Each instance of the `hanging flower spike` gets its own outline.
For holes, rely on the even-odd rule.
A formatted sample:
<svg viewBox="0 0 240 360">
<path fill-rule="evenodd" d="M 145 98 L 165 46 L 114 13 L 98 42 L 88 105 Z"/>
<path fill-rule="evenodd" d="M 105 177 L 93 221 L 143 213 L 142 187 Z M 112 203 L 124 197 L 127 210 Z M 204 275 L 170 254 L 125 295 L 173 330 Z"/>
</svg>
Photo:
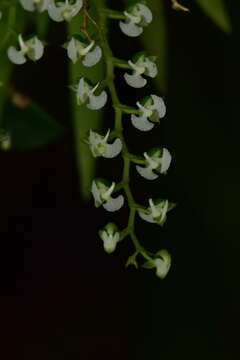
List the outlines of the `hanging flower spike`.
<svg viewBox="0 0 240 360">
<path fill-rule="evenodd" d="M 154 127 L 154 123 L 159 123 L 161 118 L 165 117 L 166 111 L 166 107 L 164 102 L 162 98 L 155 95 L 151 95 L 136 103 L 141 113 L 139 116 L 134 114 L 131 115 L 131 121 L 134 127 L 135 127 L 139 130 L 144 131 L 149 131 Z"/>
<path fill-rule="evenodd" d="M 161 225 L 162 227 L 166 220 L 166 215 L 168 211 L 170 211 L 173 206 L 167 201 L 169 200 L 161 200 L 153 202 L 153 200 L 149 198 L 149 204 L 150 206 L 148 207 L 146 212 L 144 212 L 139 210 L 138 213 L 141 218 L 146 221 L 151 223 L 155 223 Z"/>
<path fill-rule="evenodd" d="M 113 181 L 111 185 L 110 184 L 107 180 L 103 179 L 97 179 L 92 182 L 92 186 L 91 191 L 93 195 L 95 202 L 95 206 L 98 207 L 102 205 L 107 211 L 112 212 L 118 211 L 123 205 L 124 203 L 124 197 L 121 195 L 115 198 L 112 198 L 111 195 L 113 192 L 115 187 L 115 183 Z"/>
<path fill-rule="evenodd" d="M 89 145 L 92 153 L 94 157 L 98 157 L 101 156 L 107 158 L 113 158 L 115 157 L 121 152 L 122 148 L 122 143 L 120 139 L 118 137 L 112 144 L 108 144 L 107 142 L 110 134 L 110 130 L 108 130 L 107 134 L 104 136 L 101 135 L 96 132 L 95 132 L 90 129 L 89 138 Z"/>
<path fill-rule="evenodd" d="M 32 12 L 36 10 L 40 12 L 47 10 L 49 3 L 50 5 L 50 0 L 20 0 L 20 2 L 23 8 L 28 11 Z"/>
<path fill-rule="evenodd" d="M 27 41 L 23 41 L 21 34 L 18 37 L 19 47 L 20 45 L 20 50 L 18 50 L 14 47 L 13 46 L 9 47 L 9 48 L 7 52 L 9 58 L 11 62 L 18 65 L 23 64 L 27 61 L 27 56 L 31 61 L 36 61 L 40 59 L 43 55 L 44 51 L 44 46 L 42 42 L 35 36 Z"/>
<path fill-rule="evenodd" d="M 146 57 L 144 53 L 142 52 L 138 52 L 133 58 L 133 63 L 130 59 L 128 62 L 133 71 L 133 74 L 131 75 L 127 73 L 124 74 L 125 82 L 126 80 L 127 84 L 135 88 L 140 88 L 144 87 L 147 83 L 147 80 L 143 77 L 142 76 L 143 74 L 152 78 L 156 77 L 158 71 L 153 57 Z"/>
<path fill-rule="evenodd" d="M 100 95 L 96 96 L 94 93 L 99 85 L 99 83 L 94 86 L 94 88 L 88 81 L 83 78 L 81 78 L 77 87 L 77 101 L 79 105 L 80 105 L 88 101 L 87 108 L 91 109 L 92 110 L 96 110 L 100 109 L 106 104 L 107 100 L 107 93 L 103 90 Z"/>
<path fill-rule="evenodd" d="M 115 251 L 118 241 L 119 243 L 120 238 L 120 234 L 117 227 L 114 223 L 108 223 L 103 229 L 99 231 L 99 235 L 101 239 L 103 242 L 104 250 L 109 254 L 110 254 Z"/>
<path fill-rule="evenodd" d="M 153 171 L 155 171 L 158 173 L 162 174 L 166 174 L 167 171 L 170 165 L 172 159 L 171 155 L 167 149 L 166 148 L 160 149 L 162 148 L 155 148 L 147 152 L 143 153 L 146 160 L 146 166 L 144 167 L 136 165 L 136 169 L 140 175 L 149 180 L 154 180 L 156 179 L 160 176 Z"/>
<path fill-rule="evenodd" d="M 162 279 L 164 279 L 168 273 L 171 266 L 171 256 L 167 250 L 163 249 L 158 252 L 157 251 L 156 258 L 143 264 L 143 267 L 149 269 L 156 268 L 156 276 L 157 276 Z"/>
<path fill-rule="evenodd" d="M 50 3 L 48 7 L 48 13 L 51 19 L 57 22 L 65 21 L 69 21 L 75 16 L 76 16 L 81 9 L 83 5 L 83 0 L 75 0 L 74 4 L 69 3 L 69 0 L 61 1 L 50 0 Z"/>
<path fill-rule="evenodd" d="M 145 27 L 152 22 L 152 13 L 149 8 L 145 5 L 140 3 L 138 3 L 128 9 L 128 11 L 124 11 L 124 14 L 126 18 L 125 22 L 119 21 L 119 25 L 123 33 L 131 37 L 136 37 L 140 35 L 143 31 L 143 27 Z"/>
<path fill-rule="evenodd" d="M 87 67 L 91 67 L 98 63 L 100 60 L 102 56 L 102 51 L 100 47 L 98 46 L 94 46 L 94 41 L 87 45 L 85 42 L 81 41 L 74 37 L 73 37 L 68 44 L 67 48 L 67 52 L 70 59 L 75 63 L 79 60 L 82 59 L 82 64 Z"/>
</svg>

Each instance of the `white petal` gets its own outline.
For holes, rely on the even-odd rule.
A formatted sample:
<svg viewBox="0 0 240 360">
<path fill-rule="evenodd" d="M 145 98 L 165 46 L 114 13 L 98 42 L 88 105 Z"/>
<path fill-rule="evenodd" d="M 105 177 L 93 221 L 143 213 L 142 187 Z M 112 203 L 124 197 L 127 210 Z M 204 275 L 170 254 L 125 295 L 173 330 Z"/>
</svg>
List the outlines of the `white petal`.
<svg viewBox="0 0 240 360">
<path fill-rule="evenodd" d="M 99 62 L 102 56 L 102 51 L 100 47 L 98 46 L 96 46 L 92 52 L 87 53 L 82 62 L 84 66 L 89 67 L 93 66 Z"/>
<path fill-rule="evenodd" d="M 147 83 L 147 80 L 145 79 L 140 75 L 131 75 L 127 73 L 125 73 L 124 76 L 125 80 L 127 83 L 129 85 L 135 88 L 140 88 L 144 87 Z"/>
<path fill-rule="evenodd" d="M 27 55 L 31 60 L 35 61 L 40 59 L 43 55 L 44 51 L 44 47 L 42 43 L 37 37 L 33 38 L 30 44 L 30 50 L 27 54 Z"/>
<path fill-rule="evenodd" d="M 150 131 L 154 126 L 154 124 L 148 121 L 148 119 L 144 116 L 137 116 L 133 114 L 131 116 L 131 121 L 134 127 L 135 127 L 139 130 L 144 131 Z"/>
<path fill-rule="evenodd" d="M 35 6 L 34 5 L 33 0 L 20 0 L 20 2 L 22 6 L 25 10 L 33 12 L 35 10 Z"/>
<path fill-rule="evenodd" d="M 152 13 L 148 7 L 143 4 L 140 4 L 139 2 L 138 7 L 140 11 L 139 12 L 142 17 L 144 17 L 145 20 L 148 24 L 152 22 Z"/>
<path fill-rule="evenodd" d="M 161 165 L 161 173 L 165 173 L 169 168 L 172 158 L 172 157 L 169 151 L 165 148 L 163 148 L 163 151 Z"/>
<path fill-rule="evenodd" d="M 62 15 L 62 7 L 58 7 L 56 6 L 54 0 L 53 3 L 52 1 L 48 7 L 48 13 L 51 19 L 57 22 L 60 22 L 64 20 L 63 16 Z"/>
<path fill-rule="evenodd" d="M 7 53 L 9 58 L 11 62 L 18 65 L 23 64 L 26 62 L 26 58 L 21 50 L 17 50 L 15 47 L 11 46 L 8 50 Z"/>
<path fill-rule="evenodd" d="M 113 144 L 105 144 L 106 149 L 103 153 L 102 156 L 106 158 L 113 158 L 117 156 L 121 151 L 122 149 L 122 144 L 121 140 L 117 138 L 114 142 Z"/>
<path fill-rule="evenodd" d="M 138 211 L 138 213 L 140 217 L 141 218 L 146 221 L 151 223 L 155 223 L 155 221 L 152 216 L 153 215 L 148 215 L 145 213 L 141 211 Z"/>
<path fill-rule="evenodd" d="M 158 178 L 158 175 L 155 174 L 150 167 L 142 167 L 137 165 L 136 168 L 136 169 L 141 176 L 149 180 L 154 180 Z"/>
<path fill-rule="evenodd" d="M 46 11 L 49 5 L 49 0 L 42 0 L 42 1 L 38 6 L 38 10 L 41 12 L 45 11 L 45 9 Z"/>
<path fill-rule="evenodd" d="M 76 3 L 71 7 L 73 8 L 72 17 L 73 17 L 81 10 L 83 3 L 83 1 L 81 0 L 77 0 Z"/>
<path fill-rule="evenodd" d="M 92 94 L 89 95 L 89 104 L 87 104 L 87 108 L 88 108 L 92 110 L 96 110 L 100 109 L 106 104 L 107 100 L 107 93 L 104 91 L 102 91 L 102 93 L 100 95 L 96 96 Z"/>
<path fill-rule="evenodd" d="M 89 138 L 89 142 L 91 145 L 95 147 L 99 142 L 97 139 L 95 132 L 93 132 L 90 128 Z"/>
<path fill-rule="evenodd" d="M 95 201 L 99 203 L 101 203 L 102 202 L 100 196 L 100 192 L 94 180 L 92 183 L 91 191 Z"/>
<path fill-rule="evenodd" d="M 120 29 L 121 29 L 124 34 L 129 36 L 132 37 L 136 37 L 140 35 L 143 31 L 143 28 L 139 26 L 138 26 L 132 22 L 128 23 L 127 23 L 120 21 L 119 24 Z"/>
<path fill-rule="evenodd" d="M 155 95 L 151 95 L 151 97 L 153 101 L 153 106 L 152 104 L 151 109 L 155 109 L 158 113 L 159 117 L 162 118 L 165 116 L 166 112 L 166 106 L 162 98 Z"/>
<path fill-rule="evenodd" d="M 77 55 L 77 51 L 75 39 L 73 37 L 70 42 L 69 41 L 67 49 L 68 57 L 74 62 L 72 63 L 76 63 L 78 59 Z"/>
<path fill-rule="evenodd" d="M 80 101 L 80 104 L 85 102 L 88 97 L 88 93 L 85 85 L 85 81 L 84 78 L 81 78 L 78 85 L 77 92 L 77 98 L 79 103 Z"/>
<path fill-rule="evenodd" d="M 103 206 L 107 211 L 112 212 L 118 211 L 123 205 L 124 203 L 124 197 L 121 195 L 120 195 L 116 198 L 112 198 L 105 203 L 104 202 Z"/>
<path fill-rule="evenodd" d="M 147 75 L 152 78 L 156 77 L 156 76 L 158 72 L 156 64 L 152 61 L 147 58 L 145 60 L 145 66 L 147 70 L 145 73 Z"/>
<path fill-rule="evenodd" d="M 166 276 L 169 271 L 171 264 L 171 259 L 169 255 L 169 258 L 160 259 L 160 258 L 154 260 L 154 263 L 156 267 L 156 275 L 162 279 Z"/>
<path fill-rule="evenodd" d="M 115 251 L 117 243 L 111 238 L 107 238 L 104 242 L 103 244 L 104 246 L 104 250 L 109 254 L 110 254 Z"/>
<path fill-rule="evenodd" d="M 166 215 L 168 210 L 168 200 L 166 200 L 163 208 L 161 212 L 161 218 L 160 222 L 163 223 L 164 223 L 166 219 Z"/>
</svg>

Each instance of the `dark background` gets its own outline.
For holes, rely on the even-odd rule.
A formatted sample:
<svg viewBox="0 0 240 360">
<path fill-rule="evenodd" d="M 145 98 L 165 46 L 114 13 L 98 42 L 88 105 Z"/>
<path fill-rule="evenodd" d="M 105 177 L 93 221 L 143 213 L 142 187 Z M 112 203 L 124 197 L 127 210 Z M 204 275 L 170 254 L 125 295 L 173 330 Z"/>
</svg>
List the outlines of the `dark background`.
<svg viewBox="0 0 240 360">
<path fill-rule="evenodd" d="M 240 292 L 239 287 L 239 204 L 240 200 L 239 133 L 239 65 L 240 61 L 239 44 L 240 37 L 239 16 L 240 6 L 236 0 L 227 3 L 234 30 L 230 37 L 218 30 L 195 5 L 191 4 L 191 15 L 186 16 L 167 9 L 170 47 L 169 66 L 169 92 L 166 97 L 168 113 L 158 130 L 150 135 L 139 134 L 129 126 L 130 150 L 141 151 L 150 145 L 163 144 L 173 152 L 174 160 L 168 176 L 152 184 L 147 183 L 132 171 L 132 179 L 136 183 L 135 196 L 144 203 L 146 196 L 161 194 L 178 203 L 163 229 L 137 221 L 142 242 L 149 248 L 167 247 L 173 256 L 173 265 L 167 278 L 162 282 L 149 270 L 124 269 L 124 262 L 133 250 L 129 243 L 121 244 L 114 255 L 106 255 L 97 236 L 98 229 L 108 221 L 108 214 L 83 203 L 80 198 L 68 104 L 67 73 L 62 49 L 51 47 L 47 59 L 40 60 L 39 67 L 16 69 L 12 80 L 15 86 L 43 106 L 66 128 L 66 135 L 59 142 L 32 152 L 9 152 L 0 154 L 1 172 L 1 247 L 0 251 L 1 295 L 1 315 L 0 328 L 1 348 L 11 360 L 22 356 L 26 359 L 124 359 L 236 359 L 239 355 Z M 57 42 L 64 36 L 64 28 L 57 34 L 51 26 L 48 39 Z M 123 50 L 126 57 L 134 50 L 125 43 L 116 42 L 119 54 Z M 121 226 L 127 214 L 122 209 L 115 219 Z M 124 89 L 126 103 L 135 101 L 135 95 Z M 102 161 L 99 171 L 107 173 L 109 164 Z M 116 164 L 116 174 L 120 172 Z"/>
</svg>

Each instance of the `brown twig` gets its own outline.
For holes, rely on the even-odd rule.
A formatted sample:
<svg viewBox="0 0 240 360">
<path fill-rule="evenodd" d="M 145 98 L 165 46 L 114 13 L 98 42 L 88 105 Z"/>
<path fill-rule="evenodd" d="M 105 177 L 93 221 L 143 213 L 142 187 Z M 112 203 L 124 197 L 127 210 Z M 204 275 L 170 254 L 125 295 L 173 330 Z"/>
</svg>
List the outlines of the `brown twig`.
<svg viewBox="0 0 240 360">
<path fill-rule="evenodd" d="M 190 12 L 190 11 L 187 7 L 181 6 L 183 5 L 179 4 L 177 0 L 171 0 L 172 6 L 173 9 L 179 11 Z"/>
<path fill-rule="evenodd" d="M 88 9 L 88 2 L 89 1 L 85 0 L 83 4 L 83 25 L 81 29 L 81 31 L 87 38 L 90 43 L 92 40 L 92 39 L 88 32 L 88 21 L 89 17 L 87 7 Z"/>
</svg>

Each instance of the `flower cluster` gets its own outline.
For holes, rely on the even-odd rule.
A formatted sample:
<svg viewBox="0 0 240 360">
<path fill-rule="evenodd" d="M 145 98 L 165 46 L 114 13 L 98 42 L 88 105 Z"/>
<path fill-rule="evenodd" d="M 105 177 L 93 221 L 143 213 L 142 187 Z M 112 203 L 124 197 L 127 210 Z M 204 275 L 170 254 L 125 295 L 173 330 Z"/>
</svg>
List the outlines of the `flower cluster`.
<svg viewBox="0 0 240 360">
<path fill-rule="evenodd" d="M 129 209 L 129 220 L 127 226 L 121 230 L 111 221 L 99 231 L 99 236 L 107 253 L 113 253 L 120 241 L 127 237 L 131 238 L 136 251 L 128 260 L 127 265 L 132 264 L 138 266 L 137 256 L 141 255 L 146 261 L 142 267 L 156 269 L 156 275 L 160 278 L 164 278 L 170 269 L 171 257 L 167 250 L 160 250 L 154 255 L 145 249 L 140 244 L 135 231 L 135 218 L 137 213 L 143 221 L 163 226 L 166 221 L 168 213 L 175 205 L 166 199 L 148 199 L 149 206 L 144 207 L 136 203 L 132 194 L 129 180 L 131 162 L 135 165 L 136 172 L 145 179 L 153 181 L 162 176 L 166 175 L 172 160 L 171 154 L 166 147 L 156 147 L 145 151 L 141 157 L 130 153 L 124 137 L 122 122 L 122 114 L 130 114 L 129 119 L 134 128 L 140 131 L 147 132 L 152 130 L 166 114 L 166 106 L 162 97 L 152 94 L 138 100 L 135 107 L 129 107 L 120 103 L 114 81 L 114 71 L 115 67 L 127 69 L 122 75 L 122 81 L 135 89 L 144 88 L 149 78 L 155 78 L 158 73 L 155 57 L 140 51 L 127 61 L 121 60 L 114 57 L 106 36 L 106 26 L 108 17 L 119 20 L 119 27 L 124 34 L 131 37 L 138 37 L 152 21 L 152 12 L 143 2 L 137 2 L 122 12 L 113 12 L 109 9 L 103 9 L 96 4 L 99 13 L 100 25 L 93 20 L 88 12 L 87 2 L 83 0 L 20 0 L 22 7 L 29 12 L 42 12 L 46 11 L 51 19 L 57 22 L 70 21 L 83 9 L 82 23 L 81 34 L 72 34 L 63 46 L 66 50 L 66 54 L 73 64 L 79 62 L 86 67 L 93 67 L 103 58 L 106 65 L 106 80 L 95 83 L 81 75 L 76 84 L 71 86 L 76 95 L 76 102 L 78 106 L 85 106 L 90 110 L 101 110 L 106 104 L 111 102 L 115 112 L 115 122 L 113 130 L 108 129 L 101 133 L 91 128 L 84 140 L 88 145 L 93 157 L 101 157 L 107 159 L 111 159 L 121 155 L 123 162 L 123 175 L 119 183 L 102 178 L 96 178 L 92 181 L 91 190 L 95 206 L 100 207 L 111 213 L 118 212 L 126 203 Z M 24 64 L 28 60 L 37 61 L 44 55 L 44 43 L 36 36 L 28 38 L 19 33 L 18 38 L 18 47 L 10 46 L 7 51 L 10 61 L 18 65 Z M 88 18 L 97 29 L 100 35 L 93 40 L 87 29 Z M 6 150 L 10 143 L 10 138 L 8 134 L 1 139 L 2 145 Z"/>
</svg>

